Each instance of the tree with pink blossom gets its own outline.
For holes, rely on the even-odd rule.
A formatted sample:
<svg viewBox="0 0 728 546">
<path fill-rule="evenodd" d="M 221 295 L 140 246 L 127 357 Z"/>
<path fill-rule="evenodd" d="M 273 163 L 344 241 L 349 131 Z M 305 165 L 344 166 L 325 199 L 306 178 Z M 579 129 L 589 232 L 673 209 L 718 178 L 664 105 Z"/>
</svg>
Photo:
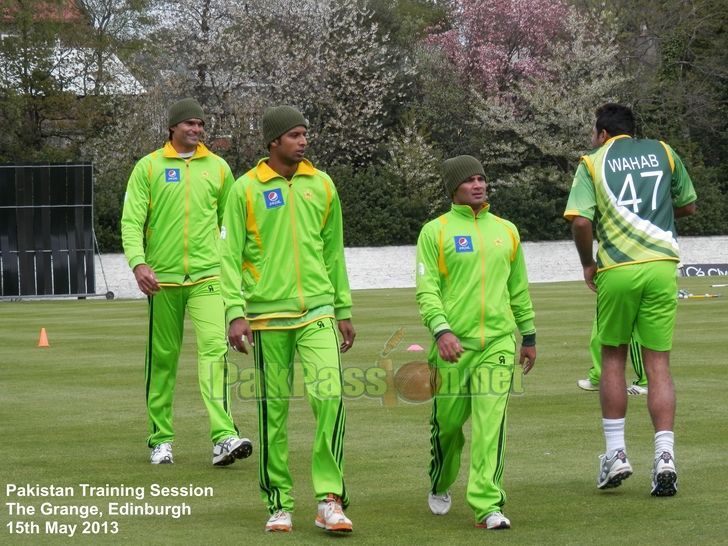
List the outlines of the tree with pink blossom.
<svg viewBox="0 0 728 546">
<path fill-rule="evenodd" d="M 558 41 L 564 29 L 568 6 L 560 0 L 449 0 L 450 12 L 450 28 L 438 30 L 430 35 L 429 42 L 440 46 L 465 80 L 487 92 L 504 92 L 514 82 L 524 76 L 537 77 L 545 73 L 544 61 L 549 55 L 552 44 Z"/>
</svg>

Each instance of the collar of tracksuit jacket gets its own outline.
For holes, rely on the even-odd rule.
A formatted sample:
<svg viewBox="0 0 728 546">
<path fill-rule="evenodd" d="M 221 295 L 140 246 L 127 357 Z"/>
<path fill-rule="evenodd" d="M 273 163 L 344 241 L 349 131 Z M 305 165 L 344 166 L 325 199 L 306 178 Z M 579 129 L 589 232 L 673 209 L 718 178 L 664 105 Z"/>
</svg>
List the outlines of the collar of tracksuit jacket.
<svg viewBox="0 0 728 546">
<path fill-rule="evenodd" d="M 258 181 L 262 183 L 266 183 L 277 178 L 285 178 L 270 167 L 267 162 L 270 157 L 263 157 L 258 163 L 255 169 L 255 174 Z M 299 175 L 316 175 L 316 170 L 308 159 L 303 159 L 298 165 L 297 169 L 292 178 Z"/>
<path fill-rule="evenodd" d="M 163 156 L 166 158 L 177 158 L 184 161 L 189 160 L 196 159 L 208 156 L 211 153 L 207 147 L 203 143 L 199 142 L 195 151 L 194 155 L 189 158 L 184 158 L 180 157 L 179 153 L 172 145 L 171 141 L 167 141 L 164 146 L 163 151 Z"/>
<path fill-rule="evenodd" d="M 484 217 L 489 211 L 489 204 L 485 202 L 477 213 L 474 211 L 470 205 L 464 205 L 452 203 L 451 210 L 454 214 L 469 219 L 478 219 Z"/>
</svg>

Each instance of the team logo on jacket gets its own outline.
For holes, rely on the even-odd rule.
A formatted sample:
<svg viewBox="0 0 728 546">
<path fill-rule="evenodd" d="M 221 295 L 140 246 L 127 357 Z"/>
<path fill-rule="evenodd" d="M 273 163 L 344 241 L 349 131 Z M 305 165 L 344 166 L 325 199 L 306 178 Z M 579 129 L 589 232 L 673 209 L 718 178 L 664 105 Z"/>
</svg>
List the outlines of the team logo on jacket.
<svg viewBox="0 0 728 546">
<path fill-rule="evenodd" d="M 454 238 L 455 248 L 456 252 L 460 253 L 461 252 L 473 252 L 473 248 L 471 236 L 455 236 Z"/>
<path fill-rule="evenodd" d="M 276 189 L 263 191 L 263 194 L 265 199 L 266 209 L 276 208 L 284 205 L 284 202 L 281 188 Z"/>
<path fill-rule="evenodd" d="M 168 183 L 178 183 L 180 180 L 180 168 L 170 168 L 165 170 L 165 181 Z"/>
</svg>

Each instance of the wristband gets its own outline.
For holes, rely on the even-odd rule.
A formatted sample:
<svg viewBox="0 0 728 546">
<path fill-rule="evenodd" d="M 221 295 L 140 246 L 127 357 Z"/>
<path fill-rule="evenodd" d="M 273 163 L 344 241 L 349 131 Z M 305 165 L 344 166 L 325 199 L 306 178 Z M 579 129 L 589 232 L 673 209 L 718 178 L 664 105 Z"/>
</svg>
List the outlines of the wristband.
<svg viewBox="0 0 728 546">
<path fill-rule="evenodd" d="M 534 333 L 530 333 L 532 334 L 527 334 L 523 335 L 522 342 L 522 346 L 527 347 L 534 347 L 536 344 L 536 334 Z"/>
<path fill-rule="evenodd" d="M 451 333 L 453 332 L 449 329 L 445 329 L 438 331 L 434 336 L 435 341 L 439 340 L 440 337 L 447 333 Z"/>
</svg>

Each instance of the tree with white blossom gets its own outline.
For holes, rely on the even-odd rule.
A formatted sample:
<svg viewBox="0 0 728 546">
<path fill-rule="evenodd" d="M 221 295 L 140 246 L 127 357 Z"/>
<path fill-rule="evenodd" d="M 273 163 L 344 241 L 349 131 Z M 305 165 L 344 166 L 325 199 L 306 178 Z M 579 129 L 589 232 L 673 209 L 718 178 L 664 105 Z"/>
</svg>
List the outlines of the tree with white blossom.
<svg viewBox="0 0 728 546">
<path fill-rule="evenodd" d="M 310 121 L 311 155 L 325 164 L 352 162 L 360 166 L 371 160 L 384 140 L 383 121 L 388 103 L 400 96 L 396 85 L 397 69 L 386 36 L 381 34 L 371 12 L 354 0 L 309 0 L 296 3 L 262 0 L 233 3 L 216 0 L 171 0 L 167 3 L 176 17 L 159 23 L 166 32 L 159 32 L 158 48 L 168 50 L 157 70 L 161 77 L 157 85 L 171 89 L 179 96 L 189 94 L 198 98 L 213 119 L 207 128 L 214 135 L 226 135 L 234 148 L 244 151 L 242 161 L 249 164 L 262 150 L 259 141 L 258 123 L 263 110 L 268 105 L 286 103 L 300 108 Z M 175 22 L 181 19 L 189 21 L 190 25 L 180 26 Z"/>
</svg>

